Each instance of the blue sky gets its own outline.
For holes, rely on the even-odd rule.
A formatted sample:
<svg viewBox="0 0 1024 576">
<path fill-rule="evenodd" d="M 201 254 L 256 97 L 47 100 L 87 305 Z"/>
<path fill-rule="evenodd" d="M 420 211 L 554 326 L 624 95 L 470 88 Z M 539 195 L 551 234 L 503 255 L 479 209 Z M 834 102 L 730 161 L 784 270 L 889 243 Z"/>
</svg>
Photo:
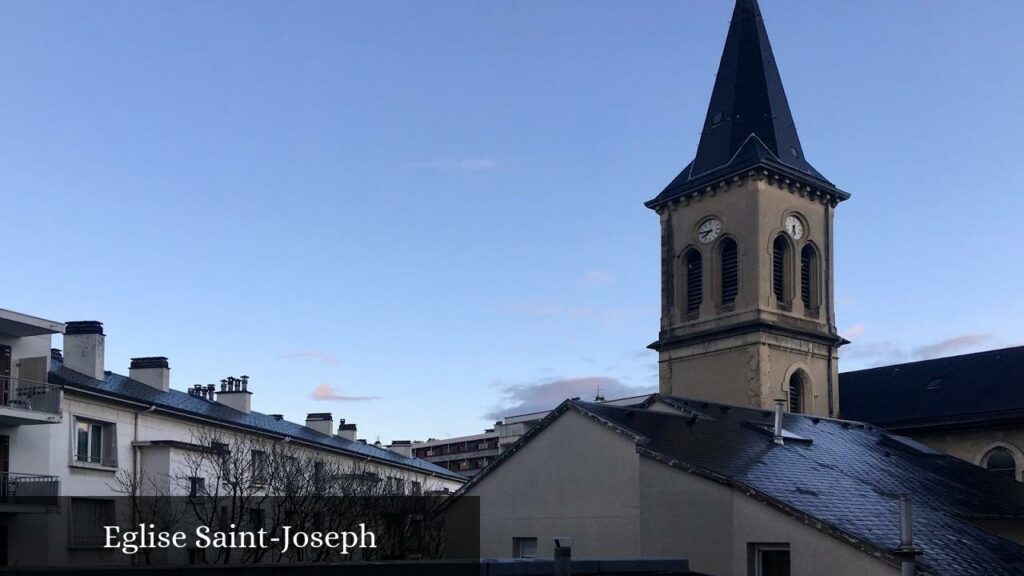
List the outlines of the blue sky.
<svg viewBox="0 0 1024 576">
<path fill-rule="evenodd" d="M 659 239 L 656 215 L 643 207 L 693 157 L 731 12 L 732 1 L 623 1 L 479 2 L 6 2 L 0 5 L 0 210 L 8 259 L 0 306 L 61 321 L 96 318 L 107 325 L 107 369 L 124 372 L 132 356 L 167 355 L 176 389 L 245 373 L 251 376 L 255 409 L 301 421 L 307 412 L 329 411 L 356 423 L 370 441 L 476 433 L 503 413 L 550 404 L 567 395 L 622 394 L 656 388 L 656 355 L 647 349 L 658 329 Z M 1024 3 L 1008 1 L 916 0 L 762 0 L 762 8 L 806 153 L 813 165 L 854 197 L 837 210 L 836 291 L 840 330 L 856 343 L 843 350 L 842 370 L 1022 343 L 1024 212 L 1022 131 Z"/>
</svg>

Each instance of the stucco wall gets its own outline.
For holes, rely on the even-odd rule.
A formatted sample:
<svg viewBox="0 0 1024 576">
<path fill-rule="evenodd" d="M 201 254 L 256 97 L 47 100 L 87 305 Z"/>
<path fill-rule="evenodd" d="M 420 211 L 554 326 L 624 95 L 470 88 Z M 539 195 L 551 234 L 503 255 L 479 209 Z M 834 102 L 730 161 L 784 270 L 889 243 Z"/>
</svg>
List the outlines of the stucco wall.
<svg viewBox="0 0 1024 576">
<path fill-rule="evenodd" d="M 645 556 L 683 556 L 688 558 L 694 571 L 723 576 L 748 576 L 748 543 L 788 543 L 791 551 L 792 576 L 878 576 L 898 574 L 899 570 L 779 511 L 725 486 L 673 468 L 653 460 L 645 458 L 640 461 L 643 528 L 643 552 Z"/>
<path fill-rule="evenodd" d="M 633 441 L 573 411 L 565 413 L 547 429 L 471 489 L 468 494 L 480 497 L 481 519 L 481 555 L 486 558 L 508 558 L 512 556 L 512 538 L 517 537 L 537 537 L 539 557 L 551 557 L 553 553 L 553 537 L 560 536 L 575 536 L 574 555 L 596 557 L 636 556 L 641 551 L 640 538 L 638 484 L 638 458 Z"/>
<path fill-rule="evenodd" d="M 633 441 L 576 412 L 570 410 L 468 492 L 481 498 L 481 544 L 483 557 L 510 557 L 513 537 L 538 537 L 538 555 L 551 556 L 554 536 L 575 536 L 573 555 L 577 557 L 688 557 L 693 570 L 718 576 L 747 576 L 748 543 L 789 543 L 791 550 L 794 576 L 894 576 L 898 569 L 760 502 L 724 486 L 636 454 Z"/>
<path fill-rule="evenodd" d="M 1016 479 L 1021 481 L 1024 476 L 1024 427 L 1010 425 L 1006 426 L 992 426 L 976 429 L 963 429 L 933 432 L 898 432 L 930 446 L 973 464 L 981 465 L 986 454 L 996 447 L 1004 447 L 1013 454 L 1017 464 Z"/>
</svg>

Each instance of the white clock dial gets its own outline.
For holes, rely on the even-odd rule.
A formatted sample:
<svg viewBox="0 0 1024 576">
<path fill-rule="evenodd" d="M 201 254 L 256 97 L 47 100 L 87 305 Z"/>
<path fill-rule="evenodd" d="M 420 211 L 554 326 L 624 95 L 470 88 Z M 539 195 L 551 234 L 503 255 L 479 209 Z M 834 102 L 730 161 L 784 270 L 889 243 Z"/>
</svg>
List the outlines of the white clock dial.
<svg viewBox="0 0 1024 576">
<path fill-rule="evenodd" d="M 798 240 L 802 238 L 804 234 L 804 227 L 802 222 L 798 217 L 790 215 L 785 219 L 785 228 L 786 230 L 792 238 Z"/>
<path fill-rule="evenodd" d="M 709 219 L 701 224 L 697 230 L 698 240 L 702 243 L 706 244 L 715 240 L 721 234 L 722 226 L 720 220 L 716 219 Z"/>
</svg>

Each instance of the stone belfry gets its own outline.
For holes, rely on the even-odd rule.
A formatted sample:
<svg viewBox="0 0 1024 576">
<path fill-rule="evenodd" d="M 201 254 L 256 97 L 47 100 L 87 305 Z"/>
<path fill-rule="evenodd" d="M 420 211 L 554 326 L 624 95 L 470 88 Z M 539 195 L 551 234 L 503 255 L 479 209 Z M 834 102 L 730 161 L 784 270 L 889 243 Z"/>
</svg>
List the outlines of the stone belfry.
<svg viewBox="0 0 1024 576">
<path fill-rule="evenodd" d="M 785 399 L 789 411 L 828 416 L 838 416 L 838 350 L 843 341 L 836 332 L 833 297 L 833 218 L 836 205 L 850 196 L 826 179 L 805 159 L 757 1 L 737 0 L 695 159 L 655 198 L 645 204 L 659 215 L 662 233 L 662 312 L 659 338 L 650 347 L 659 352 L 660 391 L 665 394 L 732 404 L 770 408 L 776 399 Z"/>
</svg>

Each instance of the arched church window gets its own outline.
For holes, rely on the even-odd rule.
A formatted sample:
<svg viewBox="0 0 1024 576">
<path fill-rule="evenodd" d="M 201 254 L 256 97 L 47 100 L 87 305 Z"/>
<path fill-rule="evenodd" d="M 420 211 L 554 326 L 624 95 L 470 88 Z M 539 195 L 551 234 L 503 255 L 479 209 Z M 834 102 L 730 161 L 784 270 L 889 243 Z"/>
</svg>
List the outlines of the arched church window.
<svg viewBox="0 0 1024 576">
<path fill-rule="evenodd" d="M 726 238 L 721 243 L 720 251 L 721 297 L 721 305 L 729 305 L 735 302 L 738 292 L 738 250 L 736 242 L 731 238 Z"/>
<path fill-rule="evenodd" d="M 787 291 L 788 285 L 787 278 L 787 266 L 789 258 L 789 243 L 781 233 L 776 238 L 773 244 L 772 287 L 775 296 L 778 303 L 784 306 L 788 304 Z"/>
<path fill-rule="evenodd" d="M 984 459 L 984 465 L 990 471 L 1016 479 L 1016 461 L 1012 453 L 1007 448 L 997 447 L 990 451 Z"/>
<path fill-rule="evenodd" d="M 818 255 L 815 249 L 812 245 L 808 244 L 803 247 L 801 251 L 801 297 L 805 310 L 809 314 L 817 314 L 817 310 L 819 305 L 819 292 L 818 279 L 820 276 L 819 272 Z"/>
<path fill-rule="evenodd" d="M 702 286 L 702 257 L 700 252 L 696 249 L 692 247 L 684 256 L 685 269 L 686 309 L 687 315 L 694 315 L 698 314 L 703 299 Z"/>
<path fill-rule="evenodd" d="M 794 413 L 804 413 L 804 395 L 805 381 L 800 370 L 791 375 L 789 382 L 789 412 Z"/>
</svg>

